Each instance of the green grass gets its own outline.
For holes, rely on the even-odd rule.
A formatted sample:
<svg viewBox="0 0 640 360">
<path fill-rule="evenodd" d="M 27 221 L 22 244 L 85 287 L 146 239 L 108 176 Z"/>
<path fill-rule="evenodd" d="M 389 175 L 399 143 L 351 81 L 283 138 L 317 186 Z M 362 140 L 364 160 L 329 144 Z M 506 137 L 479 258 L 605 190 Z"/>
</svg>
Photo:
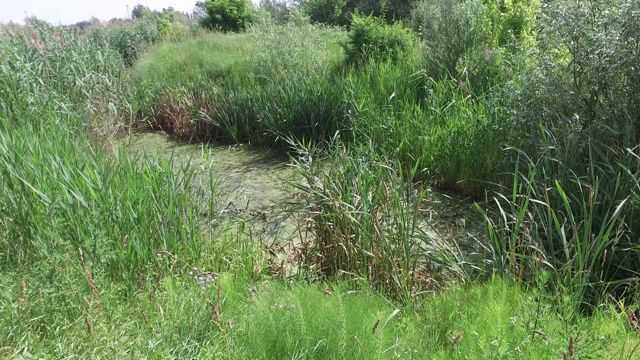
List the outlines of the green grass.
<svg viewBox="0 0 640 360">
<path fill-rule="evenodd" d="M 371 143 L 380 155 L 395 154 L 405 166 L 420 166 L 419 177 L 441 186 L 477 194 L 494 182 L 503 180 L 497 175 L 507 171 L 502 166 L 502 143 L 508 133 L 501 124 L 502 118 L 499 104 L 484 96 L 473 96 L 455 81 L 433 81 L 424 70 L 424 62 L 416 48 L 409 48 L 404 57 L 395 61 L 384 58 L 347 65 L 340 45 L 347 40 L 343 31 L 311 25 L 275 25 L 265 24 L 246 34 L 236 35 L 210 34 L 198 39 L 153 48 L 133 67 L 133 75 L 138 87 L 138 100 L 141 105 L 137 123 L 144 127 L 149 124 L 184 138 L 236 142 L 256 142 L 278 147 L 288 146 L 282 139 L 290 137 L 322 146 L 340 132 L 343 140 L 366 146 Z"/>
<path fill-rule="evenodd" d="M 9 358 L 297 358 L 302 359 L 475 358 L 634 358 L 638 346 L 634 280 L 637 255 L 635 209 L 638 199 L 637 148 L 621 149 L 591 139 L 587 146 L 563 137 L 557 128 L 543 126 L 537 158 L 514 151 L 515 161 L 505 162 L 501 139 L 515 132 L 499 100 L 489 93 L 478 95 L 457 79 L 434 81 L 423 71 L 418 51 L 403 64 L 376 60 L 357 68 L 344 65 L 338 41 L 346 37 L 342 31 L 308 25 L 264 26 L 242 35 L 212 35 L 153 48 L 129 73 L 120 55 L 85 37 L 46 28 L 0 28 L 0 243 L 0 355 Z M 135 155 L 110 140 L 125 127 L 149 125 L 164 127 L 183 137 L 262 142 L 298 150 L 297 167 L 304 180 L 296 184 L 309 198 L 315 239 L 298 247 L 300 271 L 290 278 L 272 279 L 272 260 L 259 241 L 240 231 L 204 232 L 203 220 L 216 212 L 216 182 L 209 171 L 197 176 L 189 164 L 146 155 Z M 500 172 L 513 165 L 514 181 L 493 212 L 486 210 L 489 257 L 469 263 L 454 243 L 441 243 L 422 228 L 429 225 L 422 212 L 427 190 L 423 179 L 475 193 L 491 180 L 504 184 Z"/>
<path fill-rule="evenodd" d="M 197 83 L 211 81 L 215 82 L 221 79 L 233 79 L 240 76 L 248 69 L 253 42 L 249 34 L 225 35 L 218 33 L 209 33 L 198 38 L 181 42 L 167 42 L 154 47 L 137 61 L 133 70 L 133 77 L 137 79 L 175 85 L 186 85 L 192 82 Z"/>
<path fill-rule="evenodd" d="M 301 256 L 306 260 L 299 265 L 312 268 L 326 278 L 361 278 L 373 287 L 382 291 L 391 299 L 408 303 L 420 298 L 427 292 L 440 288 L 453 279 L 462 281 L 469 276 L 464 267 L 461 253 L 454 239 L 440 239 L 423 213 L 427 201 L 428 189 L 417 189 L 413 187 L 418 168 L 406 168 L 400 163 L 377 156 L 371 148 L 361 148 L 357 157 L 353 149 L 347 150 L 344 145 L 334 143 L 329 156 L 323 159 L 317 151 L 298 144 L 298 160 L 295 165 L 302 179 L 294 185 L 306 195 L 311 207 L 309 223 L 314 229 L 315 238 L 300 245 Z"/>
<path fill-rule="evenodd" d="M 496 279 L 486 284 L 445 290 L 413 309 L 396 306 L 370 290 L 366 285 L 359 289 L 347 284 L 305 285 L 268 281 L 254 282 L 227 272 L 215 273 L 216 279 L 206 291 L 184 268 L 167 275 L 159 283 L 151 282 L 124 302 L 115 283 L 96 277 L 95 281 L 100 293 L 100 308 L 93 298 L 82 273 L 68 269 L 63 279 L 76 278 L 75 282 L 59 282 L 56 288 L 42 280 L 45 276 L 35 270 L 25 276 L 26 294 L 23 301 L 19 277 L 3 273 L 2 284 L 6 290 L 0 298 L 1 312 L 6 331 L 0 340 L 4 355 L 17 358 L 106 357 L 198 358 L 313 359 L 384 359 L 396 357 L 412 359 L 496 358 L 501 359 L 519 358 L 544 359 L 561 356 L 567 349 L 570 335 L 575 339 L 574 358 L 596 357 L 630 358 L 638 339 L 626 330 L 624 314 L 614 305 L 603 306 L 591 317 L 566 320 L 556 314 L 552 299 L 543 296 L 538 306 L 536 293 L 524 293 L 507 281 Z M 461 337 L 453 349 L 454 338 L 461 333 Z M 83 297 L 89 299 L 91 305 L 87 306 Z M 532 333 L 534 329 L 544 336 Z"/>
</svg>

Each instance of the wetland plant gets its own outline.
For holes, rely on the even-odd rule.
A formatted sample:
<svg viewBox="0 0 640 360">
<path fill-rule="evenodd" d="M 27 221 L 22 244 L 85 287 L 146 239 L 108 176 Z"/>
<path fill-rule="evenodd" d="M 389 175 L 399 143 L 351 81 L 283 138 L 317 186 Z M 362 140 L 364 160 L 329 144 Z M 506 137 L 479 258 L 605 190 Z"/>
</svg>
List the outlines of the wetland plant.
<svg viewBox="0 0 640 360">
<path fill-rule="evenodd" d="M 413 186 L 417 167 L 408 168 L 387 159 L 377 157 L 370 149 L 364 149 L 356 154 L 348 151 L 335 140 L 328 159 L 316 159 L 319 153 L 309 146 L 297 144 L 299 159 L 295 164 L 303 180 L 294 185 L 309 197 L 311 213 L 311 225 L 315 231 L 315 239 L 305 244 L 303 260 L 307 266 L 328 279 L 363 279 L 372 286 L 381 290 L 390 297 L 409 302 L 417 296 L 440 287 L 447 278 L 465 279 L 465 271 L 458 247 L 453 239 L 443 239 L 430 233 L 430 225 L 421 212 L 428 189 Z"/>
</svg>

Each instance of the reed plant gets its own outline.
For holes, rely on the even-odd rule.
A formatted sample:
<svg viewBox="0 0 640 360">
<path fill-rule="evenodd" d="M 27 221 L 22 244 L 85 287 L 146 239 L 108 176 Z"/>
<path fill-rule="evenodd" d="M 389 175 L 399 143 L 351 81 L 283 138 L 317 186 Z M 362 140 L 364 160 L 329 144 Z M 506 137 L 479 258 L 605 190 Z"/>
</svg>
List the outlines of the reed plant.
<svg viewBox="0 0 640 360">
<path fill-rule="evenodd" d="M 634 236 L 637 232 L 637 207 L 634 196 L 637 179 L 631 169 L 638 160 L 632 149 L 618 152 L 593 139 L 588 146 L 589 156 L 585 171 L 579 174 L 577 163 L 583 155 L 565 151 L 551 131 L 547 131 L 548 147 L 540 158 L 532 159 L 521 151 L 517 152 L 514 181 L 510 191 L 496 197 L 497 213 L 486 218 L 493 251 L 494 269 L 510 273 L 524 283 L 534 284 L 539 273 L 547 271 L 553 274 L 550 284 L 558 293 L 571 293 L 571 305 L 577 310 L 586 310 L 603 302 L 608 294 L 624 295 L 628 286 L 636 283 L 637 273 L 634 264 L 637 258 Z"/>
<path fill-rule="evenodd" d="M 619 284 L 633 284 L 635 261 L 635 210 L 639 191 L 636 172 L 637 147 L 622 150 L 591 142 L 587 172 L 568 171 L 581 166 L 578 148 L 562 147 L 562 138 L 549 136 L 541 158 L 521 156 L 527 164 L 510 197 L 499 199 L 498 219 L 489 223 L 496 255 L 506 273 L 537 279 L 532 293 L 497 277 L 483 284 L 429 294 L 451 280 L 469 280 L 469 269 L 456 246 L 433 233 L 424 210 L 429 189 L 421 182 L 430 153 L 419 145 L 429 138 L 445 140 L 447 131 L 460 129 L 461 149 L 479 149 L 494 124 L 489 101 L 468 95 L 457 82 L 434 82 L 408 67 L 377 63 L 378 74 L 315 62 L 304 69 L 313 75 L 305 83 L 300 72 L 292 71 L 281 78 L 259 77 L 251 62 L 224 64 L 213 71 L 221 85 L 201 74 L 157 74 L 156 82 L 137 82 L 133 97 L 123 58 L 91 39 L 41 25 L 33 27 L 10 27 L 0 29 L 0 246 L 0 327 L 0 356 L 11 358 L 126 357 L 191 358 L 430 358 L 514 358 L 634 356 L 637 348 L 635 308 L 614 290 L 612 302 L 593 308 L 594 317 L 587 321 L 574 309 L 605 289 L 616 290 Z M 241 229 L 211 238 L 203 234 L 203 219 L 213 215 L 217 183 L 206 169 L 197 174 L 181 157 L 136 154 L 115 145 L 112 135 L 131 124 L 131 120 L 153 122 L 154 111 L 181 116 L 181 126 L 200 126 L 198 115 L 227 128 L 229 138 L 271 141 L 288 134 L 300 156 L 296 164 L 303 179 L 296 186 L 308 196 L 316 240 L 298 245 L 305 272 L 348 282 L 312 284 L 269 281 L 264 272 L 267 260 L 252 237 Z M 563 291 L 563 295 L 578 290 L 560 317 L 558 303 L 543 292 L 547 285 Z M 224 124 L 217 108 L 242 121 Z M 256 99 L 241 96 L 250 84 L 256 85 Z M 177 81 L 164 93 L 160 76 Z M 481 154 L 466 161 L 480 168 L 484 159 Z M 403 128 L 401 113 L 416 115 Z M 197 79 L 204 90 L 189 86 L 189 79 Z M 438 137 L 427 131 L 430 125 L 442 133 Z M 476 105 L 481 122 L 472 122 Z M 230 94 L 237 97 L 226 103 L 219 101 Z"/>
<path fill-rule="evenodd" d="M 1 39 L 4 56 L 0 76 L 3 88 L 16 90 L 10 96 L 2 97 L 0 160 L 4 191 L 0 201 L 4 216 L 0 220 L 3 224 L 2 266 L 11 269 L 45 259 L 53 253 L 83 251 L 85 262 L 108 269 L 110 275 L 133 286 L 159 251 L 197 256 L 199 252 L 199 228 L 194 207 L 190 205 L 192 173 L 187 163 L 175 166 L 169 162 L 131 156 L 124 150 L 109 151 L 109 144 L 101 141 L 98 133 L 79 137 L 71 135 L 90 130 L 116 128 L 122 112 L 130 108 L 123 93 L 122 64 L 111 52 L 102 53 L 97 43 L 68 33 L 42 29 L 35 33 L 28 29 L 11 29 L 12 33 L 3 33 Z"/>
<path fill-rule="evenodd" d="M 446 280 L 455 278 L 464 280 L 466 273 L 455 240 L 445 240 L 434 235 L 427 220 L 421 212 L 427 193 L 425 188 L 414 187 L 418 166 L 408 168 L 400 163 L 378 157 L 371 149 L 362 149 L 356 157 L 342 146 L 335 143 L 330 158 L 323 161 L 308 146 L 298 145 L 299 159 L 295 165 L 304 180 L 294 185 L 309 198 L 312 216 L 311 223 L 316 239 L 302 246 L 303 265 L 327 278 L 341 279 L 346 278 L 362 279 L 392 298 L 406 302 L 443 285 Z"/>
</svg>

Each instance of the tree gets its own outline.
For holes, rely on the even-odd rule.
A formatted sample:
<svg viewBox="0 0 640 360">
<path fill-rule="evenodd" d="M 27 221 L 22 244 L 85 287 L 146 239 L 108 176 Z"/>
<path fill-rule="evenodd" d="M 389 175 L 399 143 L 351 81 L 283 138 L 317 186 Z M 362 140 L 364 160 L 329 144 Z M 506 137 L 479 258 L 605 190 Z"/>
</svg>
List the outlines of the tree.
<svg viewBox="0 0 640 360">
<path fill-rule="evenodd" d="M 345 7 L 347 4 L 347 0 L 308 0 L 304 5 L 304 9 L 310 19 L 314 23 L 322 23 L 332 25 L 348 25 L 348 19 L 345 15 Z"/>
<path fill-rule="evenodd" d="M 139 5 L 134 6 L 133 11 L 132 9 L 131 15 L 133 19 L 141 19 L 145 17 L 147 17 L 153 13 L 149 8 L 141 4 L 137 4 Z"/>
<path fill-rule="evenodd" d="M 249 0 L 210 0 L 203 3 L 206 15 L 201 21 L 202 26 L 212 29 L 217 29 L 226 32 L 230 31 L 237 32 L 244 30 L 248 24 L 254 21 L 255 18 L 253 6 Z"/>
<path fill-rule="evenodd" d="M 270 14 L 271 18 L 278 23 L 286 23 L 290 18 L 293 5 L 286 0 L 261 0 L 259 5 L 259 9 L 265 11 Z"/>
</svg>

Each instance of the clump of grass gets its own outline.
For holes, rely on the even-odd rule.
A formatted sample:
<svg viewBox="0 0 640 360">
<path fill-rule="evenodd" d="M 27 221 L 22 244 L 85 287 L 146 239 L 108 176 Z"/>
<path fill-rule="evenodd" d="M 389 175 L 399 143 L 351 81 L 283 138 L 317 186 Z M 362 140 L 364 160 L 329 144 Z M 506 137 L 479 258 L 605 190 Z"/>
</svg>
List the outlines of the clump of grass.
<svg viewBox="0 0 640 360">
<path fill-rule="evenodd" d="M 589 160 L 586 174 L 581 175 L 573 171 L 576 167 L 571 162 L 575 154 L 561 152 L 561 144 L 547 148 L 543 156 L 537 159 L 528 158 L 524 153 L 518 152 L 513 186 L 509 195 L 500 195 L 496 199 L 498 213 L 487 219 L 488 230 L 491 237 L 495 270 L 508 272 L 523 282 L 531 282 L 539 271 L 552 271 L 553 277 L 552 284 L 559 293 L 572 292 L 575 309 L 588 309 L 604 301 L 607 292 L 621 293 L 626 286 L 633 284 L 637 275 L 633 264 L 636 257 L 633 234 L 637 233 L 637 205 L 633 198 L 637 182 L 635 175 L 628 170 L 638 159 L 632 152 L 618 153 L 593 140 L 589 145 Z M 617 154 L 620 158 L 614 162 L 607 157 L 611 154 Z M 548 142 L 555 140 L 550 132 Z"/>
<path fill-rule="evenodd" d="M 305 266 L 312 268 L 329 278 L 361 278 L 390 297 L 409 302 L 422 293 L 438 288 L 447 276 L 464 278 L 464 271 L 456 245 L 451 245 L 429 233 L 429 223 L 421 214 L 421 207 L 428 190 L 413 187 L 418 167 L 408 168 L 399 163 L 379 158 L 369 149 L 362 149 L 356 157 L 341 145 L 335 145 L 330 158 L 318 163 L 317 155 L 308 148 L 298 146 L 299 159 L 296 166 L 304 180 L 295 186 L 310 197 L 316 240 L 306 245 L 310 248 L 303 249 Z"/>
<path fill-rule="evenodd" d="M 501 183 L 506 179 L 505 156 L 501 149 L 508 136 L 508 129 L 505 125 L 503 111 L 499 103 L 486 96 L 477 96 L 471 93 L 466 84 L 451 80 L 435 81 L 422 70 L 414 68 L 411 64 L 395 64 L 390 61 L 369 62 L 365 67 L 348 71 L 344 83 L 345 113 L 347 126 L 353 134 L 354 141 L 365 143 L 371 141 L 375 150 L 383 157 L 392 154 L 404 165 L 412 167 L 419 163 L 420 171 L 418 177 L 440 187 L 478 195 L 488 188 L 492 188 L 492 183 Z"/>
<path fill-rule="evenodd" d="M 177 136 L 207 140 L 221 139 L 232 142 L 250 141 L 274 144 L 279 137 L 290 135 L 320 142 L 341 128 L 339 109 L 341 101 L 339 85 L 326 76 L 339 56 L 339 46 L 333 42 L 342 35 L 339 30 L 306 24 L 278 26 L 266 23 L 253 28 L 248 34 L 228 35 L 213 34 L 179 44 L 164 44 L 143 57 L 133 70 L 135 79 L 142 85 L 138 87 L 141 106 L 138 123 L 144 127 L 148 125 L 166 130 Z"/>
<path fill-rule="evenodd" d="M 127 65 L 130 66 L 136 61 L 138 57 L 152 45 L 161 41 L 162 35 L 157 26 L 153 21 L 144 20 L 103 27 L 101 26 L 93 28 L 89 36 L 95 41 L 99 43 L 103 46 L 111 49 L 119 54 Z"/>
<path fill-rule="evenodd" d="M 274 359 L 284 357 L 319 358 L 331 359 L 344 358 L 363 359 L 367 358 L 372 359 L 384 358 L 389 352 L 394 353 L 412 355 L 412 350 L 419 347 L 420 337 L 415 333 L 406 333 L 407 327 L 401 323 L 404 316 L 411 318 L 411 314 L 405 313 L 389 304 L 383 299 L 365 291 L 353 292 L 341 285 L 328 286 L 324 289 L 320 286 L 288 286 L 278 283 L 258 287 L 255 300 L 251 301 L 245 311 L 244 318 L 237 322 L 237 326 L 242 326 L 242 331 L 238 333 L 238 345 L 259 359 Z"/>
<path fill-rule="evenodd" d="M 46 259 L 51 253 L 83 251 L 85 263 L 107 269 L 110 276 L 128 283 L 131 290 L 159 249 L 181 255 L 189 253 L 197 257 L 199 252 L 199 227 L 195 208 L 191 203 L 192 189 L 190 185 L 193 176 L 188 165 L 133 157 L 123 150 L 108 152 L 94 146 L 98 139 L 68 135 L 87 128 L 87 116 L 92 129 L 101 129 L 114 124 L 119 109 L 131 108 L 121 92 L 122 63 L 110 53 L 98 56 L 100 47 L 88 39 L 44 28 L 35 35 L 42 45 L 39 51 L 32 51 L 24 36 L 0 34 L 0 47 L 7 50 L 0 73 L 0 82 L 4 88 L 16 90 L 12 96 L 0 99 L 2 115 L 0 122 L 0 170 L 4 190 L 0 198 L 0 207 L 6 215 L 0 218 L 4 241 L 0 244 L 1 266 L 11 269 Z"/>
</svg>

